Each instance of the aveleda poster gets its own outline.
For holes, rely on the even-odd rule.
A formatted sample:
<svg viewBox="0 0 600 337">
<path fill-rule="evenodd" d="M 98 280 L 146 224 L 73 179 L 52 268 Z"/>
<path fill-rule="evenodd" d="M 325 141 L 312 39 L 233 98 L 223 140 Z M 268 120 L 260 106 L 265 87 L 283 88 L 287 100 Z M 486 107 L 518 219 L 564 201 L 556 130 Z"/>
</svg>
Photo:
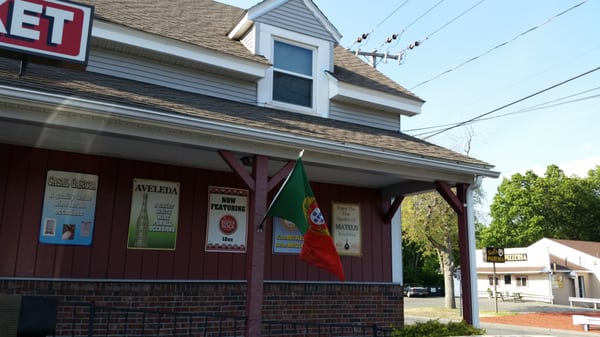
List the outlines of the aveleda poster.
<svg viewBox="0 0 600 337">
<path fill-rule="evenodd" d="M 176 246 L 177 231 L 178 223 L 178 211 L 180 188 L 180 183 L 176 182 L 155 180 L 139 179 L 133 179 L 133 185 L 128 237 L 128 248 L 135 249 L 174 250 Z"/>
</svg>

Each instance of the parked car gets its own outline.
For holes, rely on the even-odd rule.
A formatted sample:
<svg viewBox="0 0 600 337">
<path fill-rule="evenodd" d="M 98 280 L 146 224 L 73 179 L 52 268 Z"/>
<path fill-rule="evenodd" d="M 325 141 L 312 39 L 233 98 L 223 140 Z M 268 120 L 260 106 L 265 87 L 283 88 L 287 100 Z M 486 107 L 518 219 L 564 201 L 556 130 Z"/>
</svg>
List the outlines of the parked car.
<svg viewBox="0 0 600 337">
<path fill-rule="evenodd" d="M 429 294 L 429 290 L 421 285 L 417 284 L 413 284 L 409 283 L 404 285 L 404 296 L 409 297 L 418 296 L 422 296 L 422 297 L 430 295 Z"/>
</svg>

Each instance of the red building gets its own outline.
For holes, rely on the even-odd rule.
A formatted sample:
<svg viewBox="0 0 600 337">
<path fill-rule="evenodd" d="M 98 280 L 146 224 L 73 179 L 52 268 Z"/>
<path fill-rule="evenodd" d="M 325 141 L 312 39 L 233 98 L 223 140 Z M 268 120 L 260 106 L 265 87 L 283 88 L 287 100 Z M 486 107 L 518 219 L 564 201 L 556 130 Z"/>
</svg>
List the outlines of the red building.
<svg viewBox="0 0 600 337">
<path fill-rule="evenodd" d="M 464 301 L 475 301 L 475 271 L 469 268 L 475 246 L 469 236 L 474 224 L 469 219 L 470 187 L 482 177 L 498 177 L 489 164 L 401 133 L 399 119 L 418 114 L 424 101 L 338 45 L 341 35 L 311 0 L 264 1 L 246 10 L 207 0 L 147 1 L 79 1 L 84 8 L 92 8 L 89 35 L 81 34 L 80 46 L 88 47 L 84 61 L 49 52 L 56 43 L 37 50 L 5 45 L 0 62 L 0 165 L 0 292 L 56 299 L 62 305 L 93 302 L 95 306 L 241 316 L 246 336 L 259 336 L 268 326 L 267 321 L 331 322 L 385 327 L 403 324 L 400 204 L 405 195 L 438 189 L 459 213 Z M 333 276 L 299 260 L 297 235 L 275 233 L 287 227 L 268 218 L 262 231 L 258 229 L 268 205 L 301 149 L 305 150 L 303 160 L 313 190 L 339 249 L 346 280 L 343 284 Z M 76 10 L 72 20 L 62 6 L 65 33 L 79 20 L 85 29 L 85 12 Z M 41 31 L 49 29 L 30 12 L 23 11 L 23 21 L 34 20 Z M 477 313 L 465 308 L 465 319 L 478 325 Z"/>
</svg>

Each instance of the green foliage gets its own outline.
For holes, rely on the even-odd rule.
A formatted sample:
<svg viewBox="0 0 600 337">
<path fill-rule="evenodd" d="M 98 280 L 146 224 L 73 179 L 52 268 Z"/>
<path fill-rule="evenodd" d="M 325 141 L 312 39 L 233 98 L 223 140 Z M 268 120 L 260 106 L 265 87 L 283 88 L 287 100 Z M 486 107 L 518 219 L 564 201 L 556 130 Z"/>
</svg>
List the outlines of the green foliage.
<svg viewBox="0 0 600 337">
<path fill-rule="evenodd" d="M 528 246 L 544 237 L 559 239 L 565 239 L 591 241 L 600 241 L 600 165 L 588 172 L 588 177 L 584 178 L 566 176 L 562 170 L 555 165 L 549 165 L 544 176 L 540 177 L 530 170 L 523 174 L 515 174 L 509 179 L 504 179 L 500 186 L 491 206 L 491 214 L 492 220 L 488 228 L 478 228 L 478 247 L 489 246 L 514 247 L 521 247 Z"/>
<path fill-rule="evenodd" d="M 405 238 L 403 238 L 403 248 L 402 252 L 403 262 L 403 269 L 404 283 L 417 283 L 426 286 L 443 286 L 443 277 L 441 274 L 437 256 L 423 253 L 424 249 L 420 247 L 420 243 L 409 241 Z"/>
<path fill-rule="evenodd" d="M 442 323 L 437 320 L 430 320 L 426 322 L 418 322 L 414 324 L 395 329 L 392 333 L 392 337 L 437 337 L 458 336 L 485 335 L 485 330 L 475 328 L 467 324 L 465 321 L 457 322 Z"/>
</svg>

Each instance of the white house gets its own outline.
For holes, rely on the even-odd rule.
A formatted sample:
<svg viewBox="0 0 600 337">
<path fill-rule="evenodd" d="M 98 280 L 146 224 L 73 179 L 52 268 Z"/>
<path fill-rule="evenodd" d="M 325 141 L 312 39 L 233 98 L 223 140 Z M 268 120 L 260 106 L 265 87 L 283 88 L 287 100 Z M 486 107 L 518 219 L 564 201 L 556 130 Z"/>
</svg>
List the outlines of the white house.
<svg viewBox="0 0 600 337">
<path fill-rule="evenodd" d="M 600 242 L 565 240 L 544 238 L 527 247 L 513 248 L 504 248 L 505 263 L 484 262 L 482 250 L 477 250 L 476 254 L 477 274 L 477 285 L 480 298 L 494 292 L 494 268 L 496 277 L 496 291 L 500 296 L 514 298 L 514 294 L 519 294 L 524 299 L 545 301 L 556 304 L 569 304 L 569 297 L 600 298 Z"/>
</svg>

